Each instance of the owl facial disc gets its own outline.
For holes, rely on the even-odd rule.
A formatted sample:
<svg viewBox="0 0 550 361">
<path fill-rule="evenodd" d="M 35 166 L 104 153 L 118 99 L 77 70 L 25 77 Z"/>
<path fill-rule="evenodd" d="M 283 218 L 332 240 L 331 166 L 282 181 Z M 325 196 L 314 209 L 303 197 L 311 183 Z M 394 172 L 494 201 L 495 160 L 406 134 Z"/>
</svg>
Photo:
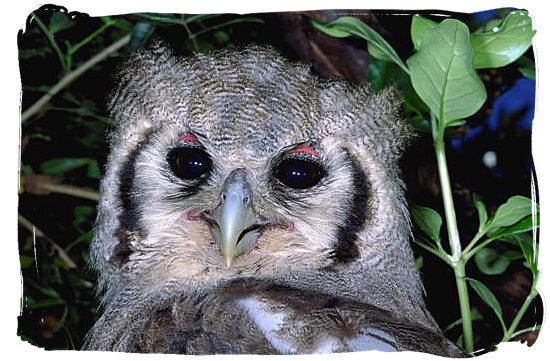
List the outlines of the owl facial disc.
<svg viewBox="0 0 550 361">
<path fill-rule="evenodd" d="M 245 169 L 239 168 L 232 171 L 225 180 L 220 193 L 220 203 L 216 209 L 206 215 L 212 226 L 212 230 L 215 238 L 223 253 L 228 269 L 231 265 L 234 258 L 252 248 L 256 243 L 261 225 L 254 211 L 252 195 L 252 189 Z"/>
</svg>

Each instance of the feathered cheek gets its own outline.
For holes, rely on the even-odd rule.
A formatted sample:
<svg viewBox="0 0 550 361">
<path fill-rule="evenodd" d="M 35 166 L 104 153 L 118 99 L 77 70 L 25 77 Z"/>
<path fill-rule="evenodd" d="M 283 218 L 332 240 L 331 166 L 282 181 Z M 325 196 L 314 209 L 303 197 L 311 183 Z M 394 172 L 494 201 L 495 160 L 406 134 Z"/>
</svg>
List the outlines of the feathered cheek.
<svg viewBox="0 0 550 361">
<path fill-rule="evenodd" d="M 285 248 L 285 245 L 288 245 L 290 240 L 297 237 L 301 237 L 297 231 L 293 223 L 286 223 L 282 224 L 278 224 L 267 227 L 262 230 L 256 246 L 254 250 L 262 252 L 273 252 Z"/>
<path fill-rule="evenodd" d="M 304 232 L 294 225 L 290 226 L 274 228 L 264 231 L 259 239 L 257 247 L 252 251 L 266 255 L 277 255 L 277 258 L 284 260 L 288 258 L 295 259 L 299 259 L 303 255 L 305 263 L 307 258 L 314 256 L 318 256 L 331 247 L 323 241 L 327 238 L 320 237 L 313 232 Z"/>
</svg>

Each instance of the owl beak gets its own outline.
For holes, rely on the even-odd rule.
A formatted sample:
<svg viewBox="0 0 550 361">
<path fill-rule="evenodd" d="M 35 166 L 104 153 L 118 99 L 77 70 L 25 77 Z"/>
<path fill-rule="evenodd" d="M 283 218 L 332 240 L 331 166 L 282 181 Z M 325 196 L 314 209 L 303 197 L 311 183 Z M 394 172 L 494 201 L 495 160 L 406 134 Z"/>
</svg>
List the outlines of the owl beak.
<svg viewBox="0 0 550 361">
<path fill-rule="evenodd" d="M 252 189 L 245 170 L 240 168 L 235 170 L 230 173 L 224 182 L 220 195 L 220 204 L 211 214 L 211 219 L 215 222 L 217 226 L 212 227 L 214 235 L 223 253 L 228 268 L 230 267 L 235 257 L 252 248 L 256 243 L 259 233 L 259 227 L 257 218 L 253 208 Z"/>
</svg>

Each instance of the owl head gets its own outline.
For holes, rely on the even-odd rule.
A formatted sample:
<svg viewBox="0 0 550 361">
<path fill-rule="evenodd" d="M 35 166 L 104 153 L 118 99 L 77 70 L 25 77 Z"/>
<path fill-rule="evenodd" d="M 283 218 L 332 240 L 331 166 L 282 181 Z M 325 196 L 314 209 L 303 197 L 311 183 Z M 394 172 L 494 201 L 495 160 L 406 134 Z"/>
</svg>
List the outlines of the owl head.
<svg viewBox="0 0 550 361">
<path fill-rule="evenodd" d="M 110 111 L 116 126 L 110 137 L 111 151 L 102 185 L 96 232 L 92 247 L 92 259 L 100 274 L 100 287 L 108 299 L 127 290 L 174 292 L 205 289 L 241 278 L 267 279 L 301 288 L 324 288 L 327 292 L 357 298 L 369 298 L 372 304 L 400 308 L 405 304 L 421 305 L 421 288 L 409 244 L 409 223 L 397 163 L 411 132 L 399 117 L 399 101 L 390 89 L 376 94 L 365 84 L 350 84 L 336 79 L 321 79 L 310 72 L 309 67 L 286 60 L 273 49 L 255 46 L 184 57 L 175 56 L 161 44 L 155 44 L 148 49 L 131 55 L 116 78 L 117 88 L 110 98 Z"/>
</svg>

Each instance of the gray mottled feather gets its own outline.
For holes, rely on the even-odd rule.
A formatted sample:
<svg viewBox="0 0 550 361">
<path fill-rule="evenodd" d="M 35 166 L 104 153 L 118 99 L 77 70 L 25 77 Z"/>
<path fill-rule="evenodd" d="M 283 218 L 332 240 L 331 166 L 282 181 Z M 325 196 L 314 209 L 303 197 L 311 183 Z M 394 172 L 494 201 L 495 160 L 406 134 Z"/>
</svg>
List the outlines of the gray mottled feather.
<svg viewBox="0 0 550 361">
<path fill-rule="evenodd" d="M 189 354 L 299 354 L 345 352 L 374 350 L 383 351 L 419 351 L 447 357 L 466 357 L 463 352 L 437 332 L 381 309 L 360 303 L 319 294 L 283 288 L 271 285 L 240 282 L 222 287 L 215 292 L 188 297 L 183 295 L 157 304 L 156 308 L 147 312 L 147 317 L 127 316 L 132 317 L 131 327 L 123 330 L 109 327 L 109 316 L 95 327 L 103 327 L 109 341 L 108 349 L 135 352 L 157 353 L 162 352 Z M 120 319 L 120 311 L 114 310 L 113 319 Z M 93 340 L 89 347 L 94 348 Z"/>
</svg>

